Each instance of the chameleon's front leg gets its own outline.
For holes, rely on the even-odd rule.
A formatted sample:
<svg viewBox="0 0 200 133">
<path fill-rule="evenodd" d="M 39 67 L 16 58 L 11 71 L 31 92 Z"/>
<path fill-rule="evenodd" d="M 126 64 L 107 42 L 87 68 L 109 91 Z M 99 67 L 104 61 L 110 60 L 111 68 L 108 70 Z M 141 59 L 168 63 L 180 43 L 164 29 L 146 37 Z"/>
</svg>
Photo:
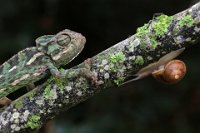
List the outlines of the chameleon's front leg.
<svg viewBox="0 0 200 133">
<path fill-rule="evenodd" d="M 97 76 L 91 71 L 91 59 L 88 59 L 84 61 L 84 62 L 79 68 L 75 69 L 63 69 L 59 70 L 51 64 L 49 62 L 49 66 L 48 66 L 51 73 L 51 74 L 57 78 L 60 78 L 64 80 L 67 79 L 69 79 L 82 76 L 83 77 L 84 77 L 90 81 L 91 81 L 92 84 L 97 85 L 102 84 L 101 82 L 97 80 Z"/>
<path fill-rule="evenodd" d="M 49 70 L 51 74 L 52 75 L 57 78 L 61 78 L 61 79 L 65 78 L 65 73 L 64 73 L 57 68 L 50 60 L 48 63 L 47 61 L 47 65 Z"/>
<path fill-rule="evenodd" d="M 92 84 L 97 86 L 104 83 L 102 82 L 104 81 L 98 81 L 98 78 L 96 74 L 91 71 L 91 68 L 92 60 L 89 58 L 85 60 L 80 69 L 80 75 L 84 76 L 86 79 L 90 80 Z"/>
</svg>

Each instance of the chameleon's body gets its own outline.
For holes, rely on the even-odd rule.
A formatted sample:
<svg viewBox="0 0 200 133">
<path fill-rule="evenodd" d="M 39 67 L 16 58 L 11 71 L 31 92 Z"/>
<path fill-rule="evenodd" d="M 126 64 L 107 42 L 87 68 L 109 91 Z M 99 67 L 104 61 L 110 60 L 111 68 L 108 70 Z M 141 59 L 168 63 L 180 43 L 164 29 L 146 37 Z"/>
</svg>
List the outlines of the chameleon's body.
<svg viewBox="0 0 200 133">
<path fill-rule="evenodd" d="M 19 52 L 3 64 L 0 67 L 0 98 L 4 97 L 22 87 L 24 87 L 37 81 L 38 81 L 44 77 L 49 73 L 53 75 L 58 77 L 62 77 L 62 75 L 58 69 L 60 66 L 65 65 L 75 58 L 82 50 L 86 41 L 84 36 L 80 34 L 66 29 L 66 30 L 62 31 L 55 35 L 48 35 L 42 36 L 36 39 L 36 42 L 37 46 L 35 47 L 31 47 L 23 50 Z"/>
</svg>

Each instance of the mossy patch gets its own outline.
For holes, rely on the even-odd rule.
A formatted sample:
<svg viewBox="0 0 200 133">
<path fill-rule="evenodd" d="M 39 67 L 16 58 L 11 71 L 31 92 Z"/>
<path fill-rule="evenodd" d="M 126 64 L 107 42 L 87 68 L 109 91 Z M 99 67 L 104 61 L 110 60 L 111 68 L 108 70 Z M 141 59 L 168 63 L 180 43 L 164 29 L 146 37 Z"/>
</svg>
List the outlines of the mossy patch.
<svg viewBox="0 0 200 133">
<path fill-rule="evenodd" d="M 115 54 L 110 54 L 110 67 L 111 71 L 116 72 L 120 69 L 118 68 L 122 68 L 120 66 L 124 64 L 122 64 L 125 60 L 125 54 L 124 56 L 123 52 L 119 51 L 121 52 L 119 52 Z"/>
<path fill-rule="evenodd" d="M 120 77 L 114 80 L 114 82 L 115 84 L 119 86 L 125 79 L 125 77 Z"/>
<path fill-rule="evenodd" d="M 173 20 L 173 18 L 174 17 L 165 15 L 161 15 L 157 17 L 150 21 L 146 24 L 144 24 L 144 26 L 137 28 L 137 30 L 136 35 L 141 38 L 141 44 L 140 44 L 142 49 L 147 48 L 145 47 L 149 46 L 148 43 L 149 41 L 146 40 L 150 40 L 150 46 L 153 48 L 156 48 L 158 44 L 157 39 L 157 37 L 161 36 L 167 33 L 168 31 L 168 29 Z M 149 29 L 149 27 L 152 27 L 152 29 Z"/>
<path fill-rule="evenodd" d="M 28 95 L 29 99 L 34 99 L 32 98 L 36 95 L 36 91 L 31 91 L 31 93 L 30 91 Z"/>
<path fill-rule="evenodd" d="M 117 73 L 121 70 L 119 69 L 123 69 L 123 65 L 125 64 L 123 64 L 126 58 L 123 52 L 119 51 L 121 52 L 119 52 L 115 54 L 110 54 L 110 62 L 109 66 L 111 71 Z M 117 85 L 118 85 L 122 84 L 120 83 L 123 82 L 125 78 L 123 77 L 119 77 L 116 79 L 112 81 Z"/>
<path fill-rule="evenodd" d="M 43 97 L 44 95 L 45 99 L 48 99 L 54 95 L 51 93 L 51 85 L 47 85 L 43 93 Z"/>
<path fill-rule="evenodd" d="M 148 24 L 144 24 L 144 26 L 137 28 L 136 33 L 136 35 L 140 36 L 144 36 L 149 33 L 148 28 Z"/>
<path fill-rule="evenodd" d="M 111 63 L 115 63 L 113 64 L 118 63 L 123 63 L 125 60 L 125 54 L 124 56 L 123 52 L 119 51 L 121 52 L 119 52 L 115 54 L 111 54 L 110 57 Z"/>
<path fill-rule="evenodd" d="M 179 26 L 181 27 L 185 26 L 189 26 L 189 27 L 193 25 L 194 23 L 195 25 L 195 22 L 191 15 L 187 15 L 183 17 L 178 23 Z"/>
<path fill-rule="evenodd" d="M 29 117 L 27 122 L 26 127 L 33 129 L 37 129 L 41 124 L 40 120 L 40 116 L 36 115 L 33 115 Z"/>
<path fill-rule="evenodd" d="M 55 82 L 55 83 L 58 87 L 58 88 L 62 94 L 64 91 L 64 86 L 65 88 L 64 84 L 65 84 L 64 80 L 60 79 L 57 79 L 56 77 Z"/>
<path fill-rule="evenodd" d="M 144 64 L 144 60 L 142 56 L 136 56 L 135 63 L 135 64 L 142 65 Z"/>
<path fill-rule="evenodd" d="M 155 32 L 156 37 L 157 36 L 161 36 L 165 34 L 166 33 L 167 33 L 169 27 L 173 19 L 173 18 L 174 17 L 165 15 L 161 15 L 157 17 L 156 18 L 156 23 L 152 26 L 154 27 L 152 27 Z"/>
<path fill-rule="evenodd" d="M 155 38 L 150 38 L 151 44 L 152 47 L 155 48 L 157 47 L 158 43 Z"/>
<path fill-rule="evenodd" d="M 18 100 L 17 102 L 16 100 L 15 106 L 17 109 L 21 109 L 23 106 L 23 101 L 22 100 Z"/>
</svg>

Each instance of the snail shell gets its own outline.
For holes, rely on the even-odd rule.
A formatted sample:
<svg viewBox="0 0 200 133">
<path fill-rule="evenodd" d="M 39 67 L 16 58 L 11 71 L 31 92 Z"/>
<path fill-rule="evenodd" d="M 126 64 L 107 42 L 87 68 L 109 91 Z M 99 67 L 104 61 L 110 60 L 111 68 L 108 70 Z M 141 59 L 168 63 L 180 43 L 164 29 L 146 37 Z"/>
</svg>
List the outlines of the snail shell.
<svg viewBox="0 0 200 133">
<path fill-rule="evenodd" d="M 186 66 L 184 62 L 179 60 L 173 60 L 169 62 L 165 65 L 159 66 L 158 70 L 156 70 L 152 73 L 153 77 L 160 81 L 164 83 L 171 84 L 177 83 L 178 82 L 185 76 L 186 72 Z"/>
</svg>

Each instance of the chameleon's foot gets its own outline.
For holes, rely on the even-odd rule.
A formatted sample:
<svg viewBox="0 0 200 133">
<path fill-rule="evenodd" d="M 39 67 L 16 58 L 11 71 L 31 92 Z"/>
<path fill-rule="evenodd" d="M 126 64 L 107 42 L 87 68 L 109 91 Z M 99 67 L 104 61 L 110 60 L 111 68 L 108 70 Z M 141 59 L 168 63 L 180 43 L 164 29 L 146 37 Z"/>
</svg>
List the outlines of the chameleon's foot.
<svg viewBox="0 0 200 133">
<path fill-rule="evenodd" d="M 0 107 L 2 107 L 8 105 L 12 102 L 9 98 L 5 97 L 1 97 L 3 98 L 0 98 Z"/>
<path fill-rule="evenodd" d="M 60 69 L 62 70 L 60 70 L 56 67 L 55 67 L 53 63 L 50 62 L 48 63 L 47 64 L 51 74 L 52 75 L 56 78 L 59 79 L 64 79 L 66 77 L 66 73 L 65 70 Z"/>
<path fill-rule="evenodd" d="M 54 73 L 54 75 L 53 76 L 58 79 L 65 79 L 66 77 L 66 72 L 65 74 L 64 70 L 59 70 L 58 72 Z"/>
<path fill-rule="evenodd" d="M 60 69 L 60 70 L 56 68 L 51 68 L 50 70 L 51 74 L 55 77 L 54 78 L 61 80 L 64 80 L 66 77 L 66 70 L 64 69 Z"/>
<path fill-rule="evenodd" d="M 89 82 L 90 80 L 91 84 L 97 86 L 103 84 L 103 81 L 98 81 L 97 73 L 96 75 L 95 73 L 91 71 L 91 67 L 92 61 L 89 57 L 89 59 L 85 60 L 83 64 L 78 68 L 72 69 L 74 68 L 70 69 L 66 69 L 68 70 L 62 69 L 57 71 L 57 69 L 50 69 L 52 74 L 55 77 L 61 80 L 72 79 L 78 77 L 85 77 Z"/>
<path fill-rule="evenodd" d="M 91 66 L 92 62 L 91 58 L 89 58 L 85 60 L 84 63 L 84 67 L 82 69 L 82 74 L 80 75 L 82 75 L 87 79 L 90 81 L 91 81 L 92 84 L 96 86 L 98 86 L 104 83 L 102 82 L 104 81 L 98 81 L 97 73 L 96 75 L 95 73 L 91 71 Z"/>
</svg>

